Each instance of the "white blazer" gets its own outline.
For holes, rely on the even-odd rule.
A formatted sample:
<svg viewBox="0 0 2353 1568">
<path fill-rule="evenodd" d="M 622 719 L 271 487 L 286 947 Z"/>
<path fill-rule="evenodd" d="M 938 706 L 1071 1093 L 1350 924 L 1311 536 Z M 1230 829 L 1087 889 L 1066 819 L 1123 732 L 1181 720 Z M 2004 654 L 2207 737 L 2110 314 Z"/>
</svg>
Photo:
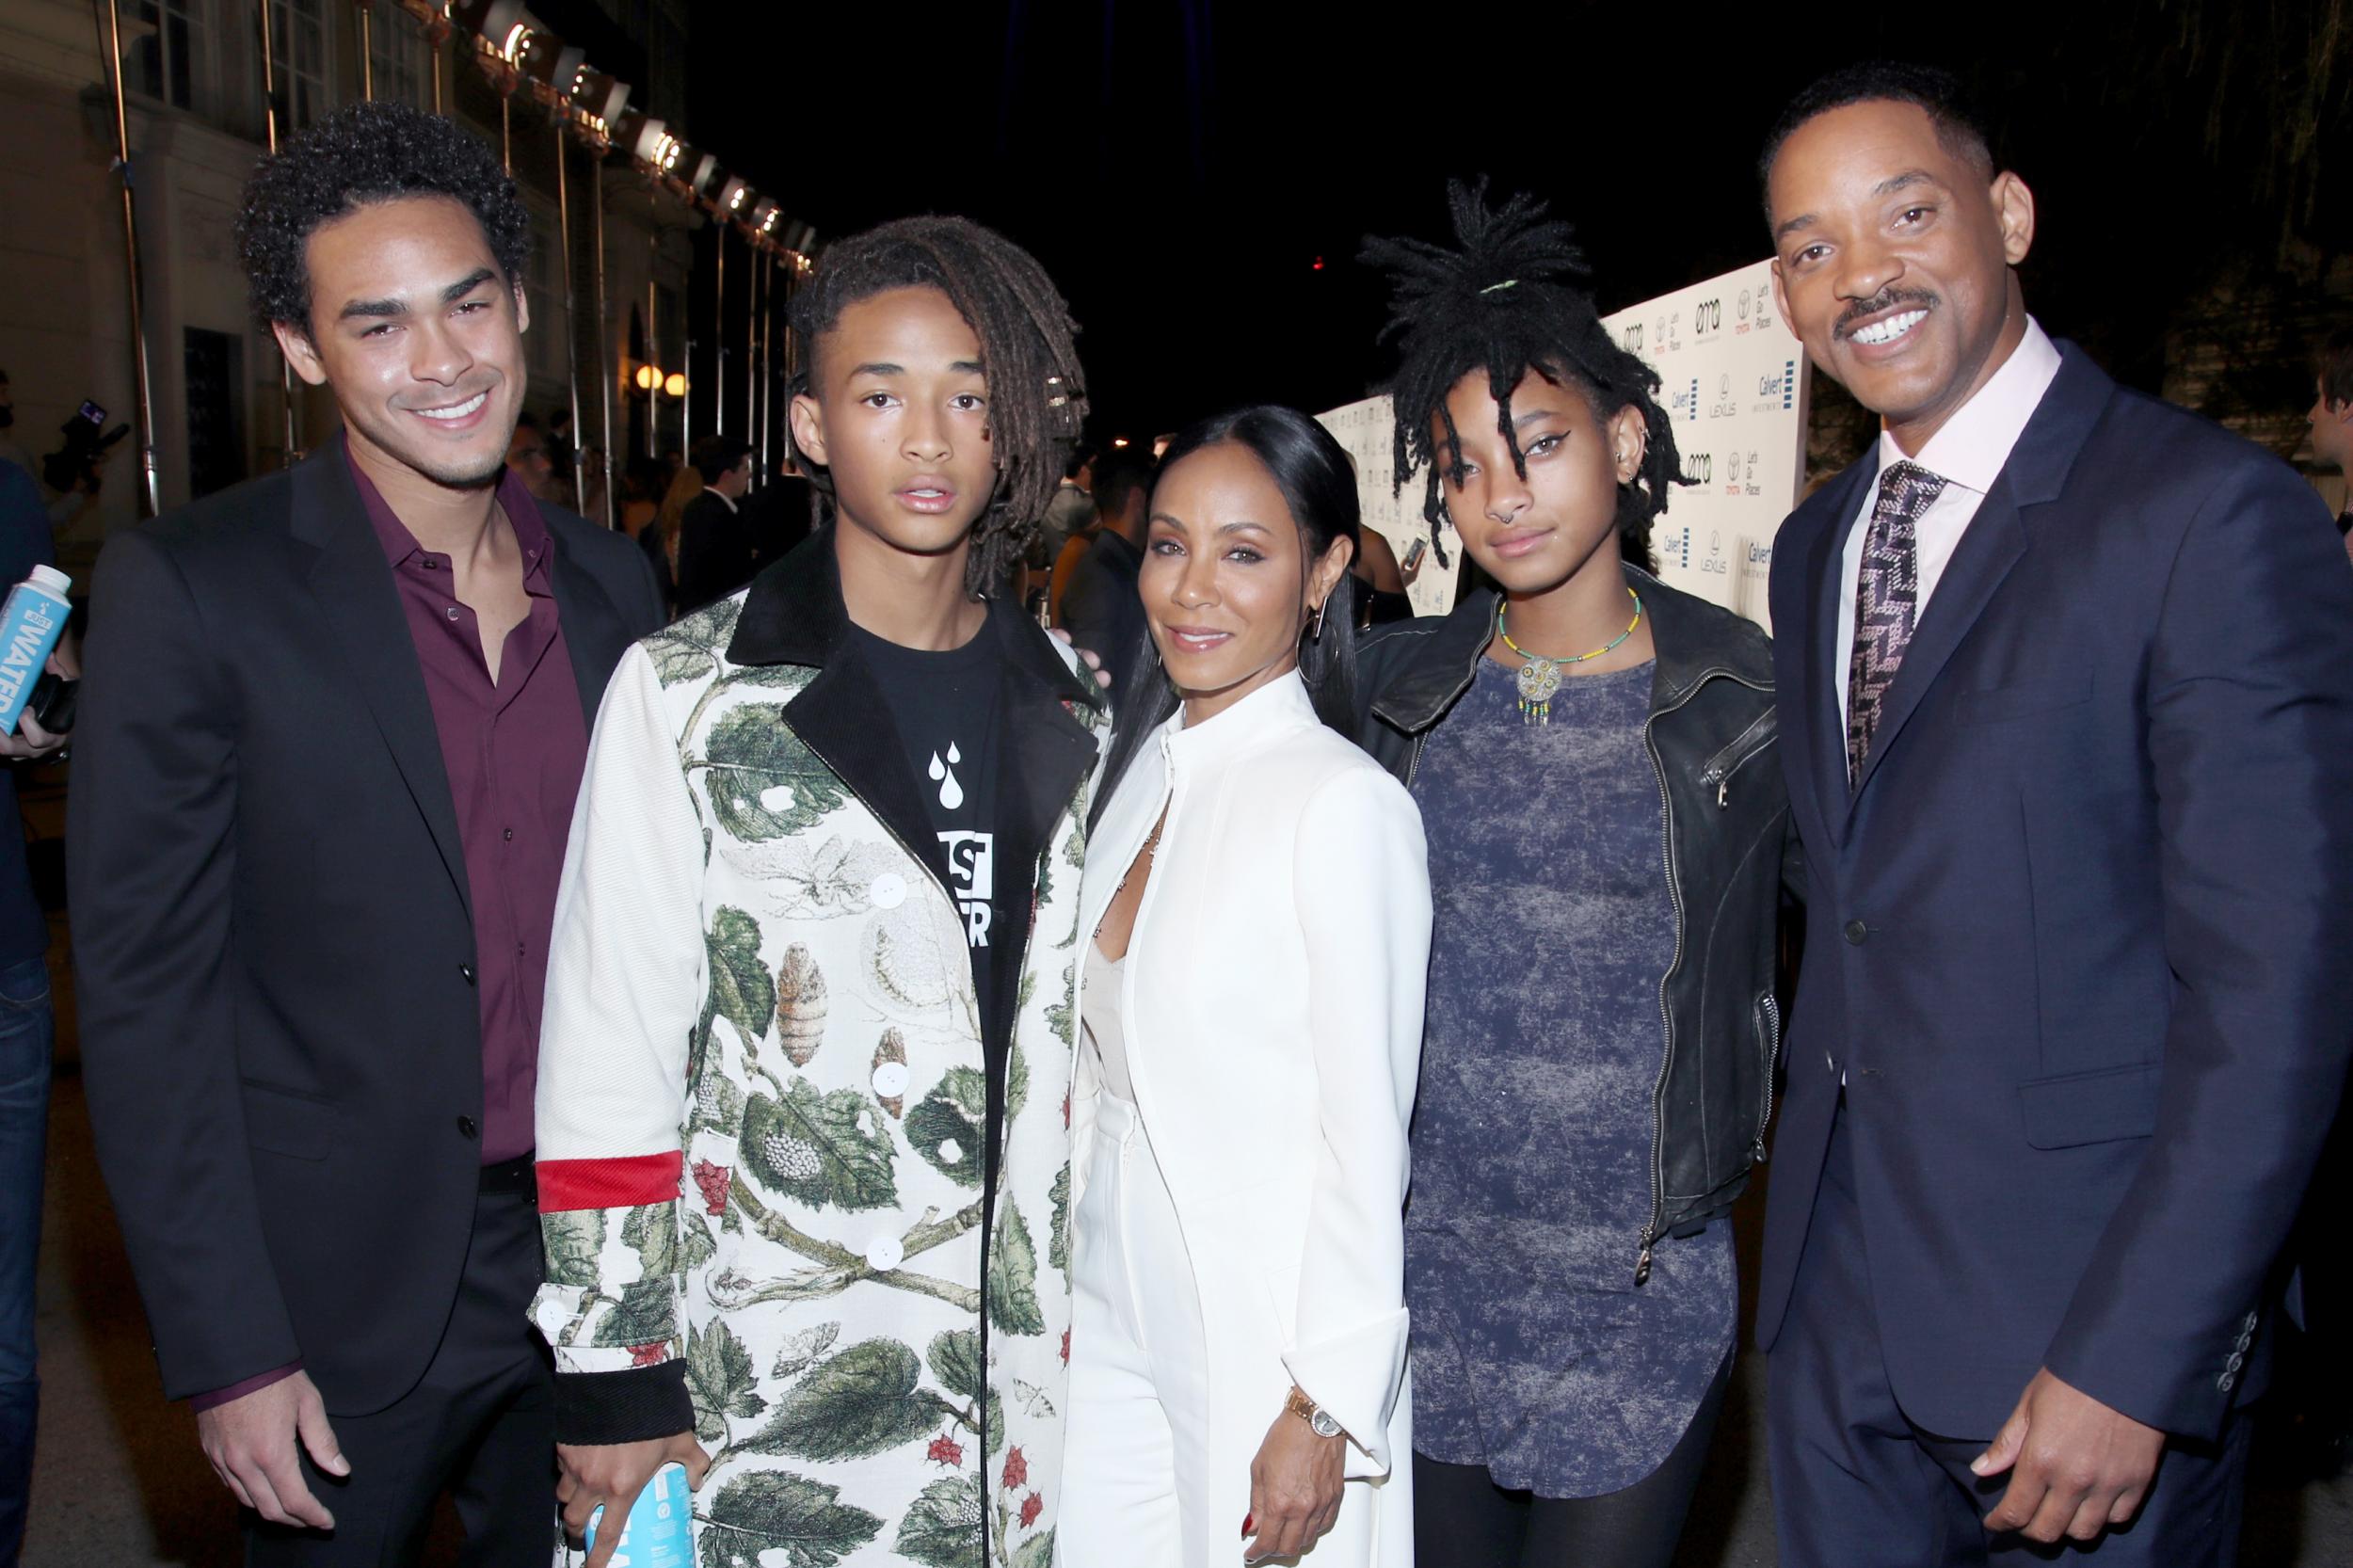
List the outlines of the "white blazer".
<svg viewBox="0 0 2353 1568">
<path fill-rule="evenodd" d="M 1138 751 L 1091 838 L 1082 883 L 1080 932 L 1092 933 L 1165 807 L 1167 819 L 1123 968 L 1122 1020 L 1136 1100 L 1179 1217 L 1198 1288 L 1209 1371 L 1209 1426 L 1221 1488 L 1211 1517 L 1248 1512 L 1249 1464 L 1294 1383 L 1346 1428 L 1350 1478 L 1388 1478 L 1367 1498 L 1356 1486 L 1330 1542 L 1336 1561 L 1354 1557 L 1340 1537 L 1378 1544 L 1379 1561 L 1410 1561 L 1410 1428 L 1401 1210 L 1409 1177 L 1407 1130 L 1418 1069 L 1432 913 L 1422 822 L 1407 792 L 1353 744 L 1319 722 L 1297 674 L 1272 682 L 1193 728 L 1176 713 Z M 1074 1076 L 1072 1130 L 1082 1149 L 1100 1087 L 1093 1049 L 1080 1046 Z"/>
</svg>

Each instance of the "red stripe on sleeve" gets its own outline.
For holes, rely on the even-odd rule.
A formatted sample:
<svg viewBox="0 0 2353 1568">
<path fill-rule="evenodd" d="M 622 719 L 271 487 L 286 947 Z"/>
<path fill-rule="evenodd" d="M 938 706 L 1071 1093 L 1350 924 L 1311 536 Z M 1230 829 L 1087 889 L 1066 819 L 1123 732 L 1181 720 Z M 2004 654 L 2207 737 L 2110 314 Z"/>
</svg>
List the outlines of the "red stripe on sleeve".
<svg viewBox="0 0 2353 1568">
<path fill-rule="evenodd" d="M 540 1212 L 632 1207 L 671 1201 L 679 1196 L 683 1155 L 675 1151 L 623 1158 L 546 1160 L 536 1163 Z"/>
</svg>

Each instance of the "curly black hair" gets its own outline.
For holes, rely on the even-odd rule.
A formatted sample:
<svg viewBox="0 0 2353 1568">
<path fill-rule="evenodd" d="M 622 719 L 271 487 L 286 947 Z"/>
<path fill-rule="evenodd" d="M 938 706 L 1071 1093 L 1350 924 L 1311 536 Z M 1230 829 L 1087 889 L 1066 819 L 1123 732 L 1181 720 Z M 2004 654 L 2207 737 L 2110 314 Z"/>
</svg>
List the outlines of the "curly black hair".
<svg viewBox="0 0 2353 1568">
<path fill-rule="evenodd" d="M 1380 340 L 1400 339 L 1401 363 L 1390 387 L 1395 419 L 1395 483 L 1399 492 L 1417 471 L 1427 472 L 1423 514 L 1441 564 L 1447 561 L 1437 529 L 1445 515 L 1441 472 L 1462 463 L 1460 439 L 1445 403 L 1449 391 L 1465 376 L 1484 371 L 1514 468 L 1524 479 L 1527 466 L 1513 425 L 1510 393 L 1529 371 L 1582 392 L 1600 420 L 1629 407 L 1640 409 L 1647 433 L 1643 461 L 1633 481 L 1620 485 L 1616 522 L 1625 557 L 1650 567 L 1650 526 L 1666 505 L 1668 484 L 1687 484 L 1655 370 L 1611 337 L 1589 295 L 1569 281 L 1588 272 L 1568 222 L 1549 218 L 1546 204 L 1523 192 L 1490 209 L 1483 178 L 1472 184 L 1449 181 L 1449 200 L 1456 243 L 1454 248 L 1408 237 L 1367 237 L 1359 260 L 1390 275 L 1392 312 Z M 1445 463 L 1439 461 L 1436 428 L 1445 430 Z"/>
<path fill-rule="evenodd" d="M 989 429 L 999 482 L 990 505 L 976 526 L 966 575 L 969 591 L 986 598 L 1007 585 L 1057 488 L 1088 408 L 1074 341 L 1078 328 L 1064 299 L 1034 257 L 1004 236 L 961 216 L 932 215 L 895 220 L 828 246 L 815 275 L 791 300 L 790 324 L 800 344 L 800 370 L 791 385 L 794 394 L 808 394 L 820 340 L 853 303 L 894 289 L 930 285 L 945 293 L 978 336 L 988 387 Z M 831 479 L 823 467 L 793 446 L 792 456 L 816 488 L 831 498 Z"/>
<path fill-rule="evenodd" d="M 1966 163 L 1990 183 L 1998 168 L 1987 118 L 1959 76 L 1943 69 L 1898 61 L 1870 60 L 1841 67 L 1814 81 L 1790 101 L 1767 135 L 1756 166 L 1760 195 L 1770 221 L 1769 181 L 1772 165 L 1784 144 L 1801 126 L 1825 112 L 1867 101 L 1912 104 L 1928 114 L 1945 152 Z"/>
<path fill-rule="evenodd" d="M 312 300 L 306 258 L 308 238 L 321 225 L 373 202 L 414 196 L 444 196 L 465 204 L 476 217 L 504 278 L 510 284 L 522 278 L 530 250 L 530 217 L 514 183 L 488 146 L 454 120 L 401 104 L 378 101 L 357 103 L 328 116 L 258 165 L 248 184 L 235 232 L 248 274 L 253 315 L 264 328 L 283 324 L 308 336 Z"/>
</svg>

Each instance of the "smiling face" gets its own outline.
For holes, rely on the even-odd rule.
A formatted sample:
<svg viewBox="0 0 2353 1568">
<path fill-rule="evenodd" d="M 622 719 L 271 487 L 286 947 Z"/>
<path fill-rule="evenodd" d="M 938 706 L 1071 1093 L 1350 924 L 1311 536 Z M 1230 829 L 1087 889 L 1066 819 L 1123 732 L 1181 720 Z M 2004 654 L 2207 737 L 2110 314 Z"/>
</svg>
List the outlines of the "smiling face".
<svg viewBox="0 0 2353 1568">
<path fill-rule="evenodd" d="M 1614 576 L 1618 570 L 1617 524 L 1620 487 L 1641 470 L 1647 432 L 1640 410 L 1628 405 L 1606 421 L 1597 417 L 1588 394 L 1530 370 L 1509 393 L 1515 438 L 1526 463 L 1525 478 L 1517 472 L 1498 424 L 1499 410 L 1483 370 L 1465 375 L 1449 392 L 1446 407 L 1460 440 L 1461 463 L 1451 466 L 1443 424 L 1433 434 L 1441 472 L 1441 495 L 1465 551 L 1508 593 L 1518 599 L 1547 593 L 1596 563 Z"/>
<path fill-rule="evenodd" d="M 1248 448 L 1229 440 L 1195 450 L 1166 469 L 1155 486 L 1138 589 L 1160 660 L 1197 722 L 1296 667 L 1301 638 L 1315 612 L 1345 573 L 1353 548 L 1344 536 L 1311 560 L 1304 535 L 1272 472 Z"/>
<path fill-rule="evenodd" d="M 2025 332 L 2025 310 L 2013 270 L 2030 248 L 2035 220 L 2031 194 L 2013 173 L 1993 173 L 1971 155 L 1948 146 L 1927 110 L 1909 103 L 1873 100 L 1825 111 L 1801 124 L 1782 145 L 1772 162 L 1767 195 L 1776 250 L 1772 270 L 1775 297 L 1817 366 L 1847 387 L 1864 406 L 1881 416 L 1907 453 L 1916 451 L 1998 368 Z"/>
<path fill-rule="evenodd" d="M 527 383 L 520 338 L 529 321 L 521 292 L 504 278 L 477 220 L 464 204 L 445 197 L 418 197 L 372 203 L 319 226 L 307 240 L 304 262 L 312 287 L 308 332 L 280 322 L 274 329 L 290 363 L 307 383 L 331 388 L 355 452 L 368 466 L 403 468 L 445 488 L 476 488 L 494 484 L 503 472 Z"/>
<path fill-rule="evenodd" d="M 919 286 L 888 290 L 847 305 L 817 342 L 811 393 L 795 397 L 792 408 L 795 442 L 810 459 L 828 468 L 841 521 L 895 552 L 940 556 L 967 547 L 972 528 L 993 499 L 998 480 L 988 424 L 988 396 L 979 337 L 946 294 L 936 287 Z"/>
</svg>

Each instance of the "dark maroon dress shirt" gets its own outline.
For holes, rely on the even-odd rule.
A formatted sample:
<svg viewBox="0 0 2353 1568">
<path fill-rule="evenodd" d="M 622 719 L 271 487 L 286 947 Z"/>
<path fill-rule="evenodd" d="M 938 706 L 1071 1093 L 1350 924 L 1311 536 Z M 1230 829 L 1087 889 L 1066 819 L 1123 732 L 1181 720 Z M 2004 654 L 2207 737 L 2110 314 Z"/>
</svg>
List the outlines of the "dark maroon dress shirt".
<svg viewBox="0 0 2353 1568">
<path fill-rule="evenodd" d="M 505 638 L 498 681 L 490 680 L 474 613 L 456 600 L 451 557 L 424 551 L 354 461 L 349 467 L 360 497 L 388 557 L 432 709 L 459 828 L 472 913 L 484 1078 L 480 1158 L 487 1166 L 525 1155 L 533 1148 L 536 1056 L 548 945 L 572 809 L 584 769 L 588 729 L 552 592 L 551 532 L 515 472 L 507 470 L 497 493 L 523 555 L 529 615 Z M 299 1361 L 190 1400 L 200 1412 L 259 1390 L 301 1369 Z"/>
<path fill-rule="evenodd" d="M 510 469 L 497 494 L 522 552 L 529 614 L 505 637 L 498 680 L 490 679 L 474 612 L 456 600 L 451 557 L 424 550 L 355 463 L 351 472 L 390 563 L 430 699 L 459 830 L 474 929 L 484 1074 L 481 1158 L 486 1165 L 511 1160 L 533 1150 L 537 1045 L 548 949 L 568 832 L 585 761 L 588 730 L 552 593 L 552 536 L 533 500 Z"/>
</svg>

